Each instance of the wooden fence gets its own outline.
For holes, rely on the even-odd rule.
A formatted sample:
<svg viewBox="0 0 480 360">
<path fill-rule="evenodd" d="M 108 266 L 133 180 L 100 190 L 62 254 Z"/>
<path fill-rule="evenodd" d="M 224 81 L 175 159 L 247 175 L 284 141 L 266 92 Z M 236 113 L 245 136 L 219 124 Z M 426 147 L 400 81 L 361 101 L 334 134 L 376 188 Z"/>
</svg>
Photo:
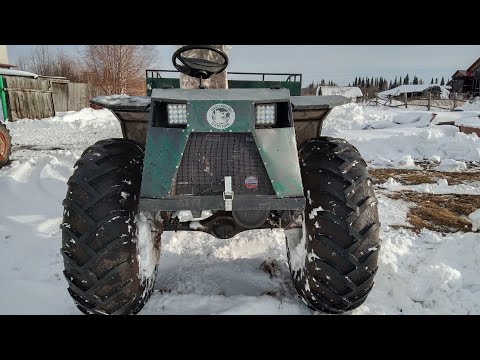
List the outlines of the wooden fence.
<svg viewBox="0 0 480 360">
<path fill-rule="evenodd" d="M 90 93 L 98 93 L 98 89 L 93 89 L 89 84 L 81 83 L 73 83 L 66 80 L 42 78 L 40 77 L 35 79 L 31 78 L 14 76 L 3 76 L 4 82 L 4 90 L 6 95 L 8 114 L 9 119 L 13 120 L 25 118 L 36 119 L 40 119 L 54 116 L 56 112 L 77 111 L 89 106 Z"/>
<path fill-rule="evenodd" d="M 425 97 L 415 97 L 407 98 L 406 96 L 402 97 L 391 97 L 387 99 L 376 96 L 372 98 L 357 98 L 357 102 L 362 102 L 371 105 L 378 106 L 380 105 L 394 108 L 401 107 L 407 108 L 412 106 L 419 107 L 424 107 L 428 110 L 434 109 L 451 110 L 461 106 L 468 101 L 465 99 L 459 99 L 456 94 L 452 94 L 449 99 L 445 99 L 433 98 L 430 93 L 427 93 Z"/>
</svg>

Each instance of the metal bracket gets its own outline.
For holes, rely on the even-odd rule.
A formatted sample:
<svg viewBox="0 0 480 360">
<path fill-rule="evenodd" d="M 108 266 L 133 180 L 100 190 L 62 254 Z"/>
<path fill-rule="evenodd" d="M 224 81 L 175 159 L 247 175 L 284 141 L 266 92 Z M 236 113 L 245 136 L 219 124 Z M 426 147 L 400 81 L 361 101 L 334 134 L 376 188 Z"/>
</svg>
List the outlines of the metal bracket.
<svg viewBox="0 0 480 360">
<path fill-rule="evenodd" d="M 226 176 L 224 177 L 225 181 L 225 189 L 223 193 L 223 199 L 225 202 L 225 211 L 232 211 L 232 206 L 233 202 L 234 194 L 232 190 L 232 180 L 231 176 Z"/>
</svg>

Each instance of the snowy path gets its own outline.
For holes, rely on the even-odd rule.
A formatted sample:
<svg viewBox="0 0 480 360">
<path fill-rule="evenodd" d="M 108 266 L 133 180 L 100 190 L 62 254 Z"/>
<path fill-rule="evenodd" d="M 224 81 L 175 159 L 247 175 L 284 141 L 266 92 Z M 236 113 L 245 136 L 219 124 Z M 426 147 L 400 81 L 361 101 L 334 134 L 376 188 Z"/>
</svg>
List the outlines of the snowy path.
<svg viewBox="0 0 480 360">
<path fill-rule="evenodd" d="M 73 171 L 73 165 L 86 147 L 103 138 L 122 136 L 117 121 L 108 111 L 85 109 L 79 112 L 40 121 L 23 120 L 8 124 L 13 137 L 12 163 L 0 171 L 0 314 L 79 314 L 67 292 L 67 284 L 63 276 L 63 261 L 59 251 L 61 240 L 62 201 L 67 189 L 66 181 Z M 314 314 L 297 297 L 287 268 L 285 243 L 282 231 L 257 230 L 240 234 L 229 240 L 219 240 L 205 234 L 181 232 L 164 234 L 158 275 L 154 293 L 141 314 Z M 418 234 L 406 229 L 396 229 L 390 226 L 404 224 L 410 204 L 379 194 L 382 247 L 380 253 L 379 268 L 374 287 L 366 302 L 351 313 L 356 314 L 480 314 L 480 233 L 443 234 L 425 230 Z M 462 161 L 480 161 L 480 140 L 474 135 L 459 134 L 448 127 L 427 129 L 408 127 L 368 130 L 342 128 L 341 110 L 338 115 L 332 112 L 327 132 L 349 138 L 369 161 L 379 161 L 381 155 L 395 166 L 407 154 L 415 159 L 439 156 L 441 160 L 450 158 Z M 356 125 L 361 128 L 362 115 L 366 124 L 395 118 L 373 109 L 359 109 L 348 105 L 346 110 L 357 111 Z M 268 259 L 277 259 L 280 268 L 277 276 L 273 277 L 259 268 Z M 470 184 L 469 193 L 479 193 L 480 186 Z"/>
</svg>

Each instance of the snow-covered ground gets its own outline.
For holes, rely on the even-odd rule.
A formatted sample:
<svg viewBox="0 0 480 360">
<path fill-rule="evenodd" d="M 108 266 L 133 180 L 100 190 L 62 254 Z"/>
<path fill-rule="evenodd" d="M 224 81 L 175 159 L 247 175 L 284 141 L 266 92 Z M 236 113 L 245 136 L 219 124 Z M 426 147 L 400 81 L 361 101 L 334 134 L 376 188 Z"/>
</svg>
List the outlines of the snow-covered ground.
<svg viewBox="0 0 480 360">
<path fill-rule="evenodd" d="M 23 120 L 7 124 L 13 138 L 12 163 L 0 170 L 0 314 L 79 314 L 66 290 L 67 284 L 63 276 L 63 260 L 60 254 L 61 239 L 62 201 L 67 190 L 66 182 L 73 171 L 73 165 L 86 147 L 101 139 L 121 136 L 120 125 L 108 110 L 85 109 L 42 120 Z M 204 233 L 170 232 L 163 235 L 159 269 L 154 293 L 141 314 L 313 314 L 297 297 L 288 270 L 283 231 L 256 230 L 240 234 L 229 240 L 220 240 Z M 475 183 L 452 185 L 440 180 L 437 184 L 402 185 L 390 178 L 386 183 L 377 185 L 381 226 L 381 247 L 378 271 L 373 289 L 366 302 L 350 314 L 480 314 L 480 234 L 476 232 L 442 234 L 424 229 L 419 233 L 393 225 L 408 225 L 406 214 L 414 204 L 386 196 L 389 192 L 410 191 L 437 193 L 480 194 L 480 185 Z M 437 164 L 440 171 L 465 170 L 466 163 L 480 162 L 480 140 L 477 136 L 460 133 L 454 126 L 436 126 L 432 112 L 367 107 L 357 104 L 348 104 L 333 110 L 325 122 L 325 134 L 345 138 L 355 145 L 372 167 L 416 168 L 415 160 L 424 160 Z M 274 259 L 278 260 L 279 272 L 273 277 L 261 269 L 262 262 Z M 480 115 L 480 106 L 468 105 L 469 118 Z M 477 212 L 466 216 L 479 228 L 479 216 Z M 458 116 L 459 112 L 441 113 L 442 118 Z"/>
</svg>

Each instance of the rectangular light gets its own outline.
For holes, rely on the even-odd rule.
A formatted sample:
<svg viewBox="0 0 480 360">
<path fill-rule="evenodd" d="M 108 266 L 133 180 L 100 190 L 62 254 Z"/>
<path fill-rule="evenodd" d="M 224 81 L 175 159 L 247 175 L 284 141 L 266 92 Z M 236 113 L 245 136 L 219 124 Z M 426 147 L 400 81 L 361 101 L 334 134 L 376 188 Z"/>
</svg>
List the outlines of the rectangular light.
<svg viewBox="0 0 480 360">
<path fill-rule="evenodd" d="M 167 108 L 168 116 L 168 123 L 171 125 L 183 125 L 187 124 L 187 113 L 186 104 L 168 104 Z"/>
<path fill-rule="evenodd" d="M 276 104 L 263 104 L 261 105 L 257 105 L 256 108 L 256 125 L 263 126 L 271 126 L 275 124 L 276 118 Z"/>
</svg>

